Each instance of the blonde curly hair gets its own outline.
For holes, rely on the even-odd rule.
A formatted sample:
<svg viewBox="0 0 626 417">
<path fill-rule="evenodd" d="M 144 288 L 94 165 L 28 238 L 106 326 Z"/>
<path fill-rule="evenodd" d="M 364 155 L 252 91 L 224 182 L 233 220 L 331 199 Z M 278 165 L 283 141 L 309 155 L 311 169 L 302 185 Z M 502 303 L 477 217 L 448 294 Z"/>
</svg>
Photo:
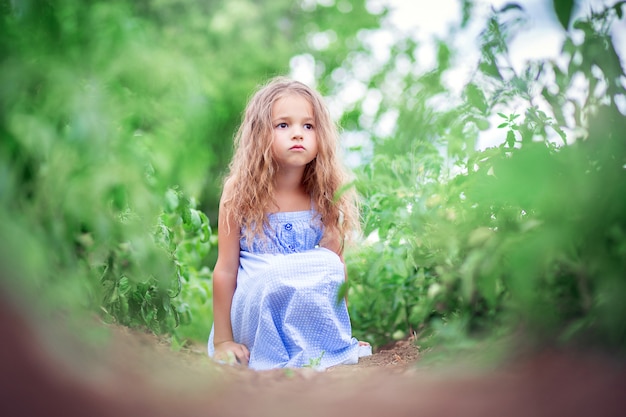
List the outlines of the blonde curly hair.
<svg viewBox="0 0 626 417">
<path fill-rule="evenodd" d="M 248 103 L 241 123 L 234 139 L 234 154 L 229 166 L 229 171 L 224 182 L 224 190 L 229 190 L 222 200 L 224 214 L 244 231 L 245 238 L 249 241 L 255 236 L 263 237 L 263 228 L 268 225 L 267 213 L 274 205 L 274 177 L 278 168 L 272 152 L 273 131 L 271 117 L 272 106 L 279 99 L 289 95 L 299 95 L 309 101 L 313 109 L 318 151 L 317 157 L 305 167 L 302 183 L 311 198 L 324 226 L 324 236 L 321 243 L 323 245 L 331 239 L 338 239 L 343 249 L 343 242 L 360 231 L 358 203 L 354 187 L 349 186 L 349 175 L 339 160 L 338 151 L 339 136 L 336 127 L 320 94 L 303 83 L 284 77 L 276 77 L 257 90 Z"/>
</svg>

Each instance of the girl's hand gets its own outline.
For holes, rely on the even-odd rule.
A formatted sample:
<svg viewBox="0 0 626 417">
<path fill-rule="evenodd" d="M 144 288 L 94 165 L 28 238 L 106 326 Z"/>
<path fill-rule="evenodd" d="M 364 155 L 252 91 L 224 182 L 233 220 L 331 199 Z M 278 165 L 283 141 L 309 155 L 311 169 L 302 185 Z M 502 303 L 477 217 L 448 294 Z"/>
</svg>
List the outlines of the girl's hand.
<svg viewBox="0 0 626 417">
<path fill-rule="evenodd" d="M 249 361 L 250 354 L 248 349 L 245 345 L 237 343 L 233 341 L 224 341 L 214 345 L 214 360 L 223 361 L 230 364 L 236 363 L 247 366 Z"/>
</svg>

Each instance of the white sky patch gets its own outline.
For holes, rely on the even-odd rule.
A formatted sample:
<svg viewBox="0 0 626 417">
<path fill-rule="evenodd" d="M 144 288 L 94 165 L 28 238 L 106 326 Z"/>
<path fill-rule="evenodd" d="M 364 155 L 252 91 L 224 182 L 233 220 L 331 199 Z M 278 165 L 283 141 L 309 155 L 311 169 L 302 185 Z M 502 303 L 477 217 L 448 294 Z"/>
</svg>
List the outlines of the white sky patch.
<svg viewBox="0 0 626 417">
<path fill-rule="evenodd" d="M 320 32 L 316 33 L 310 36 L 309 41 L 310 46 L 314 49 L 319 50 L 324 50 L 328 48 L 331 44 L 337 40 L 337 36 L 335 31 L 331 30 L 326 30 L 328 31 Z"/>
<path fill-rule="evenodd" d="M 477 0 L 474 5 L 474 14 L 479 22 L 488 15 L 492 7 L 498 9 L 509 3 L 516 3 L 522 7 L 529 20 L 529 26 L 517 34 L 510 45 L 510 51 L 516 67 L 520 67 L 528 60 L 556 57 L 560 52 L 560 47 L 565 35 L 555 15 L 550 1 L 544 0 Z M 460 0 L 378 0 L 375 2 L 386 4 L 391 10 L 388 17 L 390 25 L 422 41 L 427 41 L 433 38 L 443 38 L 451 27 L 458 27 L 461 21 Z M 578 0 L 573 13 L 573 20 L 588 14 L 592 9 L 598 11 L 607 6 L 616 4 L 618 0 Z M 626 20 L 614 20 L 611 34 L 623 62 L 626 62 Z M 468 35 L 462 38 L 468 42 L 467 46 L 475 45 L 476 33 L 470 28 Z M 430 51 L 425 50 L 419 52 L 421 60 L 428 64 Z M 478 22 L 477 31 L 482 28 L 482 23 Z"/>
<path fill-rule="evenodd" d="M 315 61 L 313 56 L 309 54 L 301 54 L 303 55 L 298 55 L 291 58 L 290 63 L 291 77 L 296 80 L 315 88 L 316 83 L 315 70 Z"/>
<path fill-rule="evenodd" d="M 387 0 L 386 2 L 391 9 L 389 17 L 394 26 L 403 31 L 413 32 L 413 35 L 418 39 L 424 40 L 433 36 L 443 37 L 446 35 L 448 28 L 451 24 L 460 24 L 461 16 L 460 2 L 456 0 Z"/>
<path fill-rule="evenodd" d="M 374 132 L 377 136 L 382 137 L 387 137 L 391 135 L 395 129 L 396 124 L 398 116 L 398 110 L 392 109 L 387 111 L 383 114 L 374 128 Z"/>
<path fill-rule="evenodd" d="M 513 67 L 518 74 L 524 69 L 527 62 L 534 60 L 557 57 L 560 53 L 564 38 L 563 31 L 553 27 L 541 27 L 534 30 L 526 31 L 519 34 L 514 38 L 509 47 Z"/>
<path fill-rule="evenodd" d="M 338 97 L 343 103 L 347 105 L 351 105 L 362 99 L 367 93 L 367 86 L 363 83 L 355 79 L 350 79 L 344 84 L 345 88 L 339 92 Z"/>
<path fill-rule="evenodd" d="M 370 116 L 374 116 L 378 110 L 383 98 L 382 93 L 378 89 L 374 89 L 368 91 L 363 101 L 362 106 L 362 110 L 364 115 Z"/>
<path fill-rule="evenodd" d="M 355 168 L 361 164 L 365 160 L 371 159 L 373 148 L 371 139 L 368 133 L 361 131 L 344 131 L 341 135 L 341 141 L 344 157 L 343 159 L 345 164 L 350 168 Z"/>
<path fill-rule="evenodd" d="M 369 48 L 372 55 L 377 62 L 387 62 L 390 58 L 390 49 L 395 40 L 392 32 L 385 29 L 381 29 L 377 30 L 361 30 L 357 35 L 358 39 Z"/>
</svg>

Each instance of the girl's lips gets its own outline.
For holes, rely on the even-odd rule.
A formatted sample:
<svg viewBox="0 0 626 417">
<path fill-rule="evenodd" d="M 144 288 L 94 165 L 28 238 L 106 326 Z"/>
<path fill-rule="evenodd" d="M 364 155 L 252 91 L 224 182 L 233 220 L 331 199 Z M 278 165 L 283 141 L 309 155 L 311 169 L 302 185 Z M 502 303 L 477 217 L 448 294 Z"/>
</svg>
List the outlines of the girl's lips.
<svg viewBox="0 0 626 417">
<path fill-rule="evenodd" d="M 301 145 L 295 145 L 288 149 L 293 150 L 304 150 L 305 148 Z"/>
</svg>

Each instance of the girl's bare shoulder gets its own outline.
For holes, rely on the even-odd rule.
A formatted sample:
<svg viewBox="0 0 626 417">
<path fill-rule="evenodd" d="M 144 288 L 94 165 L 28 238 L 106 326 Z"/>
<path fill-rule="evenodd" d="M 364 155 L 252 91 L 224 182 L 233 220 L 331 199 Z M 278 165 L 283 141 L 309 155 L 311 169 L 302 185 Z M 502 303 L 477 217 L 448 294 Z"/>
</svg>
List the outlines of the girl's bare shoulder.
<svg viewBox="0 0 626 417">
<path fill-rule="evenodd" d="M 233 179 L 231 177 L 224 182 L 222 190 L 221 198 L 220 200 L 222 205 L 225 201 L 230 201 L 235 193 L 235 183 Z"/>
</svg>

